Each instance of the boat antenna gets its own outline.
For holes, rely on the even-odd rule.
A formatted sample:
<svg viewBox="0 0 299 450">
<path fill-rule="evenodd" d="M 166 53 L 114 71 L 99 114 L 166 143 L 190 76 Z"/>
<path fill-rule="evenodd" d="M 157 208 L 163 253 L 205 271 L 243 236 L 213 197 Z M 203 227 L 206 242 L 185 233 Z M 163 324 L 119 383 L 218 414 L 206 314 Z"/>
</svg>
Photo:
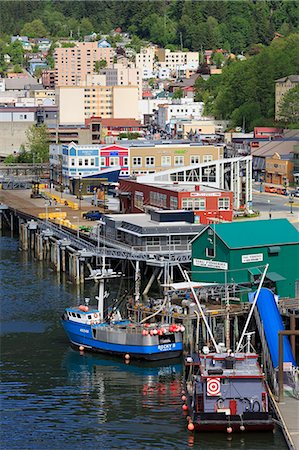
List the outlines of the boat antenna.
<svg viewBox="0 0 299 450">
<path fill-rule="evenodd" d="M 191 281 L 188 274 L 186 270 L 184 270 L 184 274 L 185 278 L 188 283 L 192 293 L 195 301 L 198 307 L 201 314 L 206 327 L 208 332 L 210 336 L 214 346 L 217 353 L 220 353 L 219 348 L 216 342 L 211 329 L 204 314 L 202 307 L 200 303 L 193 287 L 191 283 Z"/>
<path fill-rule="evenodd" d="M 253 303 L 246 322 L 240 339 L 236 350 L 236 354 L 239 351 L 246 332 L 256 304 L 260 293 L 261 288 L 265 278 L 267 270 L 268 270 L 269 264 L 266 264 L 265 268 L 263 273 L 257 290 L 255 295 Z"/>
</svg>

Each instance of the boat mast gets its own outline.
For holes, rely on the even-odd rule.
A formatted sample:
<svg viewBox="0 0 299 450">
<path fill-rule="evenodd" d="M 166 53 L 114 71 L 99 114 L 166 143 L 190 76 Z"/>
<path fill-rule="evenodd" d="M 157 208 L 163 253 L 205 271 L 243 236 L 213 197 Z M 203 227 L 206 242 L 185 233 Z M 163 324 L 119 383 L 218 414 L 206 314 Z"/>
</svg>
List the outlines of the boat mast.
<svg viewBox="0 0 299 450">
<path fill-rule="evenodd" d="M 188 283 L 192 293 L 195 301 L 198 307 L 206 327 L 208 332 L 210 336 L 214 346 L 217 353 L 220 353 L 219 349 L 214 337 L 211 329 L 204 314 L 203 310 L 197 296 L 193 287 L 191 283 L 191 281 L 188 274 L 186 270 L 185 269 L 184 274 L 185 278 Z"/>
<path fill-rule="evenodd" d="M 269 264 L 266 264 L 264 271 L 259 284 L 257 292 L 256 292 L 252 306 L 246 322 L 240 339 L 237 347 L 236 352 L 238 352 L 239 351 L 246 332 L 255 307 L 257 301 L 259 296 L 262 285 L 264 281 L 267 270 L 268 270 Z"/>
<path fill-rule="evenodd" d="M 225 331 L 226 337 L 225 341 L 227 350 L 231 349 L 230 348 L 230 308 L 229 295 L 229 291 L 227 285 L 227 272 L 225 269 L 225 310 L 226 314 L 225 323 Z"/>
</svg>

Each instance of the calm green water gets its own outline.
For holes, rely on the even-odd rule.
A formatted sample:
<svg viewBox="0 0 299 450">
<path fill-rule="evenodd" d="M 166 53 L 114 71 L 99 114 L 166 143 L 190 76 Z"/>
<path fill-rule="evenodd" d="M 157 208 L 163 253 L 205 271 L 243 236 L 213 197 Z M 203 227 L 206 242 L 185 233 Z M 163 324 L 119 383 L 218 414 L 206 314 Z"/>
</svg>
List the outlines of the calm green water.
<svg viewBox="0 0 299 450">
<path fill-rule="evenodd" d="M 286 449 L 281 432 L 271 433 L 233 435 L 229 438 L 223 434 L 192 434 L 187 431 L 181 408 L 180 390 L 182 369 L 180 361 L 162 365 L 144 364 L 124 364 L 122 360 L 79 353 L 71 350 L 59 322 L 59 318 L 65 307 L 76 302 L 76 298 L 96 295 L 96 288 L 92 283 L 81 293 L 69 282 L 50 270 L 45 262 L 36 262 L 29 254 L 19 251 L 17 240 L 8 236 L 1 236 L 0 241 L 1 320 L 1 367 L 2 371 L 1 394 L 1 446 L 2 450 L 15 449 L 23 450 L 66 449 L 185 449 L 189 448 L 204 449 Z"/>
</svg>

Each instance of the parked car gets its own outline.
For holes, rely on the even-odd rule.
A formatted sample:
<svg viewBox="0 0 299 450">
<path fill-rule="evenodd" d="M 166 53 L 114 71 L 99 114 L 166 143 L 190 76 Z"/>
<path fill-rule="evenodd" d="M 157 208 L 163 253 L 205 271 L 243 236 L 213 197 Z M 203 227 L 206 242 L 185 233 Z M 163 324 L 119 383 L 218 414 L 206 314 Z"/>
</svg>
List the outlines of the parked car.
<svg viewBox="0 0 299 450">
<path fill-rule="evenodd" d="M 85 213 L 83 213 L 83 218 L 89 220 L 93 221 L 96 220 L 100 220 L 102 217 L 102 213 L 100 211 L 96 210 L 92 210 Z"/>
<path fill-rule="evenodd" d="M 294 193 L 295 198 L 296 197 L 299 197 L 299 187 L 297 187 Z"/>
</svg>

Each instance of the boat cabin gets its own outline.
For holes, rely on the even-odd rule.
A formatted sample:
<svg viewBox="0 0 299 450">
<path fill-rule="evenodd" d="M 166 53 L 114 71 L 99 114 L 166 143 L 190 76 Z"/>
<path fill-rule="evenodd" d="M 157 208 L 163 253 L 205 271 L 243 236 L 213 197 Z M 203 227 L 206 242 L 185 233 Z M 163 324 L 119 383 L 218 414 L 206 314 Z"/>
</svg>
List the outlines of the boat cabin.
<svg viewBox="0 0 299 450">
<path fill-rule="evenodd" d="M 68 319 L 78 323 L 91 325 L 94 324 L 99 323 L 101 320 L 99 313 L 99 311 L 95 309 L 94 310 L 90 310 L 84 311 L 78 307 L 75 307 L 71 308 L 66 308 L 65 313 Z"/>
<path fill-rule="evenodd" d="M 267 400 L 267 396 L 264 383 L 264 376 L 258 362 L 258 355 L 254 353 L 244 353 L 230 354 L 213 353 L 206 355 L 200 355 L 197 360 L 193 357 L 190 363 L 188 378 L 193 385 L 192 394 L 196 413 L 223 413 L 227 416 L 236 415 L 241 415 L 245 413 L 253 413 L 264 412 L 268 410 Z M 188 367 L 188 360 L 186 364 Z"/>
</svg>

